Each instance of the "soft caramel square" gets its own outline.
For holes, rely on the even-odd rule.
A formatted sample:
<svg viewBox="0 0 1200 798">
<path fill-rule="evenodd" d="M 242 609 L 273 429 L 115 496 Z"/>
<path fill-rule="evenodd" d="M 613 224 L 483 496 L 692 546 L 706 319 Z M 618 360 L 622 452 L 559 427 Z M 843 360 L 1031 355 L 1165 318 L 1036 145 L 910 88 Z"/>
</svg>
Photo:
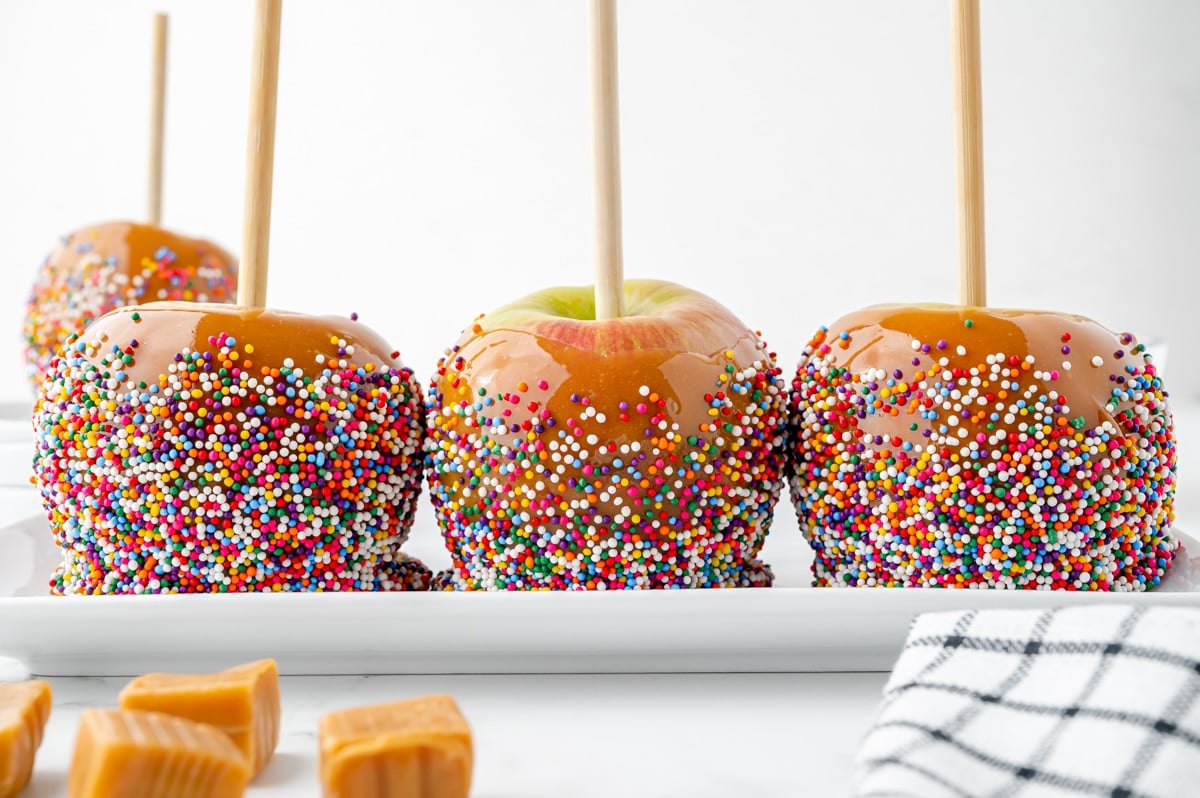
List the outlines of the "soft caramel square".
<svg viewBox="0 0 1200 798">
<path fill-rule="evenodd" d="M 251 777 L 251 769 L 246 757 L 226 734 L 213 726 L 162 713 L 132 710 L 88 709 L 81 714 L 68 782 L 68 798 L 241 798 Z"/>
<path fill-rule="evenodd" d="M 0 684 L 0 798 L 13 798 L 26 786 L 32 773 L 36 752 L 42 740 L 45 725 L 50 713 L 52 701 L 50 685 L 43 681 L 27 681 L 15 683 Z"/>
<path fill-rule="evenodd" d="M 404 701 L 361 707 L 328 714 L 320 722 L 320 766 L 323 794 L 326 798 L 466 798 L 469 792 L 473 763 L 473 750 L 470 730 L 454 699 L 446 695 L 434 695 Z"/>
<path fill-rule="evenodd" d="M 246 756 L 255 775 L 269 762 L 278 742 L 280 723 L 280 698 L 277 667 L 274 660 L 267 659 L 241 665 L 213 674 L 178 674 L 152 673 L 134 679 L 122 690 L 119 699 L 121 708 L 156 711 L 215 726 L 225 732 Z"/>
</svg>

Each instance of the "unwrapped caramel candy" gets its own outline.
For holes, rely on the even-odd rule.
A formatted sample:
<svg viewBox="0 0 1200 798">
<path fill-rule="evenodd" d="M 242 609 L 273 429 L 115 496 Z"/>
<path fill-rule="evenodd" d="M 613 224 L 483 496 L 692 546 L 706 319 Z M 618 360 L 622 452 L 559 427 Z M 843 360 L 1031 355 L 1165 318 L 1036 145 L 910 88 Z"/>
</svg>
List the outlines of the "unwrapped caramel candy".
<svg viewBox="0 0 1200 798">
<path fill-rule="evenodd" d="M 447 695 L 434 695 L 399 702 L 361 707 L 328 714 L 321 719 L 319 728 L 321 780 L 324 798 L 466 798 L 469 792 L 473 763 L 473 750 L 470 730 L 454 699 Z"/>
<path fill-rule="evenodd" d="M 120 692 L 120 708 L 156 711 L 211 725 L 226 733 L 246 757 L 255 775 L 267 765 L 278 742 L 280 723 L 280 698 L 277 667 L 274 660 L 267 659 L 241 665 L 213 674 L 178 674 L 152 673 L 134 679 Z"/>
<path fill-rule="evenodd" d="M 26 681 L 16 683 L 0 684 L 0 798 L 13 798 L 25 787 L 31 776 L 36 752 L 42 740 L 44 728 L 50 713 L 52 700 L 50 685 L 43 681 Z"/>
<path fill-rule="evenodd" d="M 241 798 L 252 774 L 247 759 L 226 734 L 213 726 L 162 713 L 132 710 L 86 709 L 81 714 L 68 784 L 68 798 Z"/>
</svg>

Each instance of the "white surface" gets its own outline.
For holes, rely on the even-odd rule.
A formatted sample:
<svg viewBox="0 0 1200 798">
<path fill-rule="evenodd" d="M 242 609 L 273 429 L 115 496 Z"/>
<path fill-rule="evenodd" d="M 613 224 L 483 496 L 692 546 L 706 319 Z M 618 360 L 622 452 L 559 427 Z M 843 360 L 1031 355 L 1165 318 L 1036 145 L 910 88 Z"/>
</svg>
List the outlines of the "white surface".
<svg viewBox="0 0 1200 798">
<path fill-rule="evenodd" d="M 752 0 L 636 0 L 620 6 L 621 101 L 626 274 L 687 282 L 723 301 L 765 335 L 789 372 L 814 329 L 861 305 L 883 301 L 954 300 L 954 209 L 948 12 L 946 0 Z M 316 313 L 358 313 L 394 344 L 424 380 L 442 351 L 476 314 L 540 287 L 591 281 L 592 202 L 583 0 L 287 1 L 283 22 L 270 294 L 275 305 Z M 1200 393 L 1200 326 L 1187 279 L 1200 255 L 1200 54 L 1200 4 L 1190 0 L 1003 0 L 983 3 L 982 38 L 990 304 L 1068 309 L 1142 336 L 1166 335 L 1173 347 L 1169 384 L 1182 396 Z M 240 248 L 251 10 L 246 0 L 6 1 L 0 6 L 0 312 L 0 374 L 16 367 L 20 307 L 38 264 L 58 234 L 90 223 L 143 214 L 151 10 L 172 13 L 168 82 L 164 223 Z M 0 390 L 20 395 L 20 380 L 2 380 Z"/>
<path fill-rule="evenodd" d="M 808 796 L 833 798 L 849 794 L 851 758 L 873 717 L 885 674 L 775 674 L 763 675 L 424 677 L 285 677 L 281 684 L 284 711 L 281 742 L 273 761 L 248 790 L 247 798 L 306 798 L 318 796 L 315 734 L 319 716 L 331 710 L 437 692 L 454 694 L 472 727 L 477 758 L 472 798 L 592 798 L 668 796 L 774 798 Z M 56 702 L 32 783 L 21 798 L 60 798 L 65 792 L 66 775 L 79 711 L 83 706 L 114 706 L 123 679 L 52 679 Z"/>
</svg>

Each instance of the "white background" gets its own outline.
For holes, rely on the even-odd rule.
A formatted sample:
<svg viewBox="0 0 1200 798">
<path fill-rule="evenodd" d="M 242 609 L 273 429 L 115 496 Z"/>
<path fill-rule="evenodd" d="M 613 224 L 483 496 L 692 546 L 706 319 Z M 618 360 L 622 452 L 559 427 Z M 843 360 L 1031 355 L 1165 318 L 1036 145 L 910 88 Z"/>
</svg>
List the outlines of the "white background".
<svg viewBox="0 0 1200 798">
<path fill-rule="evenodd" d="M 856 2 L 625 0 L 620 13 L 622 132 L 627 275 L 680 280 L 719 298 L 765 335 L 789 372 L 815 327 L 863 304 L 956 298 L 947 6 L 942 0 Z M 358 313 L 392 342 L 424 381 L 442 350 L 475 315 L 541 286 L 590 282 L 592 242 L 584 0 L 378 1 L 287 0 L 284 12 L 270 296 L 272 305 L 316 313 Z M 982 31 L 990 303 L 1055 308 L 1089 315 L 1111 327 L 1170 339 L 1169 382 L 1175 396 L 1200 396 L 1198 325 L 1187 275 L 1200 262 L 1200 3 L 1183 0 L 984 0 Z M 89 223 L 144 214 L 150 14 L 166 5 L 172 14 L 164 222 L 239 250 L 252 12 L 249 0 L 110 1 L 0 0 L 0 343 L 4 398 L 26 397 L 18 365 L 20 309 L 36 268 L 58 234 Z"/>
</svg>

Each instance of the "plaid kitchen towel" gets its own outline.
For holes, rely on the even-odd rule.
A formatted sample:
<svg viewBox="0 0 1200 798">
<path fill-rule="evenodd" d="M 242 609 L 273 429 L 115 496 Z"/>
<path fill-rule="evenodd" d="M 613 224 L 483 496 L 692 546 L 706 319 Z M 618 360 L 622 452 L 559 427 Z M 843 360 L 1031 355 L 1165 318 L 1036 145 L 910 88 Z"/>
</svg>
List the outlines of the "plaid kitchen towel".
<svg viewBox="0 0 1200 798">
<path fill-rule="evenodd" d="M 881 712 L 861 745 L 855 766 L 856 795 L 860 798 L 1037 798 L 1053 796 L 1104 796 L 1108 798 L 1168 798 L 1200 796 L 1200 609 L 1108 605 L 1050 610 L 992 610 L 924 614 L 916 619 L 886 687 Z"/>
</svg>

